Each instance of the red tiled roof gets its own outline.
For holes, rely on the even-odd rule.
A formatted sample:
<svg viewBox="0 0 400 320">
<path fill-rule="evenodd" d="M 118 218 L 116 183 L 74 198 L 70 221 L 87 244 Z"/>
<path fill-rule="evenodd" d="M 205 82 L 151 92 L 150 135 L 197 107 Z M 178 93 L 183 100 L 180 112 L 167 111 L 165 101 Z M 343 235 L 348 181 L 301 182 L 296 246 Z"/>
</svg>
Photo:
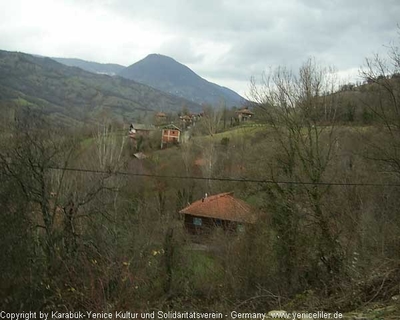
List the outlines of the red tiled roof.
<svg viewBox="0 0 400 320">
<path fill-rule="evenodd" d="M 195 216 L 206 217 L 225 220 L 240 222 L 255 223 L 256 218 L 252 211 L 251 207 L 243 201 L 233 197 L 232 192 L 228 192 L 210 196 L 204 199 L 204 203 L 201 199 L 178 212 L 182 214 L 189 214 Z"/>
</svg>

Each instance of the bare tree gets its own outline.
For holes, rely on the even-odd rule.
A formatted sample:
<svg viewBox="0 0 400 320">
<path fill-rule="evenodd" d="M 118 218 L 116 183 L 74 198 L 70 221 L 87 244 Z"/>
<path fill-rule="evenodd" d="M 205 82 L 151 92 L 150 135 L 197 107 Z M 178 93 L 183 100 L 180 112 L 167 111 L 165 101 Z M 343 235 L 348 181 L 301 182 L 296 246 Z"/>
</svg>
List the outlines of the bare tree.
<svg viewBox="0 0 400 320">
<path fill-rule="evenodd" d="M 32 204 L 37 208 L 41 215 L 32 217 L 33 221 L 36 221 L 36 227 L 41 228 L 45 231 L 45 243 L 44 248 L 50 260 L 53 256 L 56 249 L 55 245 L 56 237 L 56 217 L 58 213 L 59 204 L 59 195 L 65 180 L 65 170 L 61 169 L 67 167 L 70 162 L 74 147 L 74 142 L 65 138 L 58 129 L 51 130 L 44 120 L 33 113 L 27 113 L 29 114 L 17 120 L 12 136 L 3 147 L 0 156 L 5 174 L 16 182 L 23 194 L 27 202 Z M 62 172 L 54 185 L 51 178 L 52 174 L 51 169 L 60 168 Z"/>
<path fill-rule="evenodd" d="M 377 178 L 383 182 L 398 183 L 400 176 L 400 58 L 400 48 L 393 44 L 388 49 L 387 53 L 383 56 L 375 55 L 371 58 L 367 58 L 364 66 L 360 71 L 360 75 L 367 81 L 366 86 L 364 104 L 374 117 L 374 126 L 362 134 L 364 145 L 364 156 L 368 161 L 372 171 L 378 172 Z M 382 188 L 381 192 L 374 195 L 375 202 L 370 204 L 369 210 L 373 213 L 367 226 L 372 232 L 360 236 L 362 244 L 370 243 L 371 233 L 378 231 L 375 237 L 375 243 L 369 247 L 376 252 L 375 257 L 379 257 L 378 264 L 390 261 L 399 261 L 399 251 L 390 249 L 399 246 L 399 240 L 398 236 L 400 229 L 398 203 L 398 189 Z"/>
<path fill-rule="evenodd" d="M 217 133 L 220 128 L 221 123 L 223 114 L 223 108 L 221 108 L 215 109 L 210 106 L 206 106 L 203 110 L 204 114 L 202 120 L 201 118 L 201 123 L 208 135 L 213 136 Z"/>
<path fill-rule="evenodd" d="M 97 154 L 99 165 L 102 170 L 114 170 L 119 167 L 123 166 L 122 159 L 125 144 L 126 136 L 124 135 L 122 136 L 117 134 L 112 126 L 111 122 L 104 119 L 103 123 L 98 123 L 98 128 L 95 134 L 95 142 Z"/>
<path fill-rule="evenodd" d="M 62 127 L 57 127 L 48 123 L 44 117 L 33 112 L 29 113 L 18 118 L 12 135 L 2 149 L 0 153 L 4 174 L 15 181 L 24 195 L 27 202 L 33 205 L 34 211 L 32 218 L 36 227 L 44 231 L 44 249 L 47 257 L 51 260 L 62 245 L 68 251 L 75 251 L 80 233 L 78 229 L 78 221 L 90 213 L 87 206 L 97 198 L 102 200 L 99 204 L 103 203 L 112 194 L 114 199 L 110 201 L 116 205 L 115 197 L 119 188 L 119 179 L 112 175 L 115 170 L 120 167 L 122 150 L 122 144 L 117 144 L 113 135 L 108 132 L 103 132 L 103 135 L 98 134 L 95 155 L 89 155 L 91 148 L 86 148 L 82 151 L 79 139 Z M 104 173 L 85 172 L 86 169 L 104 171 Z M 99 164 L 95 163 L 92 159 L 99 159 Z M 100 210 L 101 214 L 105 214 L 105 210 Z M 79 171 L 70 170 L 75 168 Z"/>
<path fill-rule="evenodd" d="M 312 58 L 300 67 L 298 75 L 285 68 L 280 67 L 264 77 L 261 86 L 252 81 L 252 96 L 263 112 L 264 119 L 273 129 L 278 148 L 278 167 L 271 167 L 271 174 L 274 179 L 279 178 L 307 184 L 297 187 L 293 185 L 286 187 L 279 184 L 267 189 L 269 197 L 273 199 L 275 215 L 273 220 L 280 239 L 279 244 L 282 255 L 282 269 L 291 286 L 295 280 L 295 273 L 296 256 L 301 252 L 296 249 L 299 242 L 299 232 L 306 225 L 311 225 L 310 234 L 314 234 L 317 240 L 308 251 L 310 255 L 309 261 L 314 261 L 314 266 L 318 266 L 318 260 L 326 266 L 326 275 L 332 275 L 340 272 L 341 264 L 341 250 L 337 232 L 331 228 L 332 215 L 323 205 L 323 199 L 328 191 L 328 187 L 318 186 L 327 177 L 327 170 L 333 158 L 337 142 L 336 138 L 335 123 L 336 109 L 339 102 L 337 95 L 327 94 L 338 87 L 335 74 L 333 68 L 321 68 Z"/>
<path fill-rule="evenodd" d="M 382 57 L 378 55 L 366 59 L 365 65 L 360 71 L 360 75 L 366 79 L 369 84 L 369 91 L 367 95 L 367 101 L 364 102 L 372 113 L 377 122 L 381 124 L 383 131 L 377 133 L 377 137 L 380 137 L 379 142 L 371 144 L 374 150 L 368 157 L 372 158 L 380 162 L 385 171 L 393 173 L 398 177 L 400 176 L 400 156 L 399 154 L 400 146 L 400 79 L 398 76 L 400 72 L 400 51 L 398 47 L 393 45 L 389 49 L 386 57 Z"/>
</svg>

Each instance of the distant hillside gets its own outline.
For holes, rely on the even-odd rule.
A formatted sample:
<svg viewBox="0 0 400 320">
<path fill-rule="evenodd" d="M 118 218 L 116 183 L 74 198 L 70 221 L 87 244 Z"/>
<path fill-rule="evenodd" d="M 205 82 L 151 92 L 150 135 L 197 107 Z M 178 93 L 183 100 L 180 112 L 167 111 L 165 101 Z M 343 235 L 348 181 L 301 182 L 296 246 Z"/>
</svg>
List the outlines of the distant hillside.
<svg viewBox="0 0 400 320">
<path fill-rule="evenodd" d="M 105 64 L 94 62 L 87 61 L 79 59 L 71 58 L 50 58 L 52 59 L 67 66 L 78 67 L 84 70 L 94 73 L 112 75 L 116 75 L 123 69 L 127 67 L 121 65 L 115 64 Z"/>
<path fill-rule="evenodd" d="M 134 80 L 165 92 L 179 96 L 200 104 L 207 103 L 214 105 L 219 105 L 222 100 L 229 107 L 242 105 L 245 101 L 242 97 L 235 92 L 229 89 L 207 81 L 199 76 L 189 68 L 169 57 L 156 54 L 151 54 L 144 59 L 120 71 L 119 75 L 128 79 Z"/>
<path fill-rule="evenodd" d="M 178 97 L 170 95 L 136 82 L 119 77 L 113 77 L 91 73 L 78 68 L 65 66 L 49 58 L 37 57 L 22 53 L 0 51 L 0 106 L 4 111 L 4 106 L 14 107 L 23 105 L 41 109 L 52 117 L 65 122 L 69 120 L 88 121 L 91 115 L 103 110 L 109 110 L 117 119 L 131 121 L 136 118 L 152 114 L 155 111 L 178 111 L 185 105 L 194 112 L 201 111 L 201 106 Z"/>
</svg>

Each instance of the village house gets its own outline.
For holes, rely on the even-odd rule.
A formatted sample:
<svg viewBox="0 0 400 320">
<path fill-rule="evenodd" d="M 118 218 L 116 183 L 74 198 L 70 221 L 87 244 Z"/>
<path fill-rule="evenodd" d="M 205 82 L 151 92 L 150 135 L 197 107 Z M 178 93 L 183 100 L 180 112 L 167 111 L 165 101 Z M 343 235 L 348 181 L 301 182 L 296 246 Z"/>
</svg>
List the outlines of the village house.
<svg viewBox="0 0 400 320">
<path fill-rule="evenodd" d="M 156 130 L 156 127 L 153 125 L 141 124 L 133 123 L 130 125 L 129 136 L 131 139 L 132 145 L 136 152 L 140 151 L 142 145 L 144 140 L 146 140 L 150 135 L 150 134 Z"/>
<path fill-rule="evenodd" d="M 189 233 L 197 235 L 206 233 L 206 234 L 216 227 L 220 227 L 224 230 L 229 231 L 243 231 L 246 224 L 253 224 L 256 220 L 256 216 L 250 205 L 243 201 L 234 197 L 232 192 L 228 192 L 210 196 L 206 195 L 201 199 L 191 204 L 178 212 L 184 216 L 184 223 L 185 227 Z"/>
<path fill-rule="evenodd" d="M 163 112 L 158 112 L 155 116 L 156 123 L 159 124 L 165 124 L 167 120 L 167 117 L 165 113 Z"/>
<path fill-rule="evenodd" d="M 184 116 L 180 116 L 181 127 L 182 125 L 183 129 L 185 129 L 191 125 L 192 123 L 192 117 L 188 115 L 182 115 Z"/>
<path fill-rule="evenodd" d="M 181 129 L 173 124 L 168 124 L 170 125 L 167 125 L 162 128 L 161 147 L 162 148 L 167 145 L 170 144 L 176 144 L 180 142 L 181 138 Z"/>
<path fill-rule="evenodd" d="M 201 118 L 201 115 L 199 114 L 186 114 L 188 115 L 183 115 L 179 117 L 181 124 L 184 129 L 188 128 L 191 126 L 195 126 L 196 122 Z"/>
<path fill-rule="evenodd" d="M 180 115 L 180 120 L 183 122 L 187 123 L 191 123 L 192 121 L 192 117 L 189 115 L 182 115 L 181 117 Z"/>
<path fill-rule="evenodd" d="M 144 124 L 132 123 L 130 126 L 129 135 L 132 139 L 136 139 L 141 136 L 145 137 L 150 135 L 151 132 L 156 130 L 156 127 L 153 125 Z"/>
<path fill-rule="evenodd" d="M 249 110 L 248 107 L 246 107 L 236 111 L 236 114 L 239 121 L 240 122 L 250 120 L 253 116 L 254 118 L 254 113 Z"/>
</svg>

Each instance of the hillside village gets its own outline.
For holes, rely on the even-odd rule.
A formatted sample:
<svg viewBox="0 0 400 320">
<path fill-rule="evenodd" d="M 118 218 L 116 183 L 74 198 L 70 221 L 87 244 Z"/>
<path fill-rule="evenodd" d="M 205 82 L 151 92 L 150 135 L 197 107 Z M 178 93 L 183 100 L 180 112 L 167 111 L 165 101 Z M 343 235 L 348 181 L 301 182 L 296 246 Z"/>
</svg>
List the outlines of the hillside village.
<svg viewBox="0 0 400 320">
<path fill-rule="evenodd" d="M 305 319 L 315 318 L 312 313 L 336 315 L 343 319 L 397 319 L 400 313 L 400 196 L 400 106 L 399 49 L 394 45 L 385 60 L 374 55 L 360 71 L 361 82 L 340 82 L 332 69 L 323 67 L 312 58 L 305 60 L 295 72 L 280 66 L 272 70 L 261 82 L 251 81 L 248 99 L 201 78 L 188 68 L 165 56 L 152 55 L 128 67 L 90 63 L 82 60 L 60 59 L 65 65 L 48 58 L 15 52 L 0 51 L 0 103 L 3 112 L 0 121 L 0 250 L 5 258 L 0 261 L 0 310 L 32 310 L 47 312 L 58 310 L 90 310 L 100 313 L 136 312 L 150 319 L 159 311 L 171 318 L 192 311 L 205 316 L 214 311 L 221 318 L 272 319 L 278 313 L 286 317 L 303 314 Z M 163 80 L 150 87 L 155 76 Z M 167 78 L 169 67 L 174 71 L 172 78 Z M 158 70 L 152 63 L 164 66 Z"/>
<path fill-rule="evenodd" d="M 157 133 L 161 131 L 160 148 L 162 149 L 172 145 L 183 144 L 189 141 L 196 125 L 197 124 L 201 126 L 202 118 L 205 118 L 204 122 L 209 122 L 211 117 L 217 117 L 213 120 L 218 124 L 221 120 L 222 116 L 224 116 L 225 123 L 224 128 L 230 128 L 245 123 L 251 125 L 255 123 L 248 120 L 254 120 L 254 114 L 247 106 L 237 110 L 234 110 L 238 108 L 233 107 L 231 112 L 229 112 L 229 123 L 226 127 L 226 119 L 228 111 L 226 109 L 223 115 L 222 110 L 216 111 L 209 109 L 208 112 L 203 112 L 198 114 L 188 113 L 179 114 L 174 117 L 172 115 L 168 116 L 164 112 L 159 112 L 154 115 L 153 124 L 131 123 L 129 127 L 129 136 L 136 151 L 141 153 L 141 146 L 146 140 L 158 136 Z"/>
</svg>

